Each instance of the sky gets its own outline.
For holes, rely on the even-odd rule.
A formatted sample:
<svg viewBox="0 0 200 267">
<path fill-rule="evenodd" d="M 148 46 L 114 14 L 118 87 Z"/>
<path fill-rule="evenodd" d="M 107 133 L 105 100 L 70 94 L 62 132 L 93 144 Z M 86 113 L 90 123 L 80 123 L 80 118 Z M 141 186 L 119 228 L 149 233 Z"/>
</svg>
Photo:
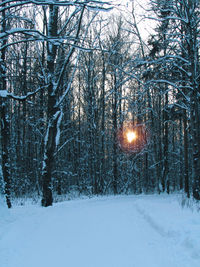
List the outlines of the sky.
<svg viewBox="0 0 200 267">
<path fill-rule="evenodd" d="M 138 28 L 143 39 L 147 39 L 150 33 L 152 33 L 155 26 L 155 22 L 151 20 L 150 20 L 146 17 L 149 15 L 149 11 L 148 11 L 150 7 L 149 2 L 150 4 L 150 0 L 113 0 L 113 3 L 120 6 L 118 8 L 114 9 L 114 13 L 128 14 L 131 15 L 132 9 L 133 6 L 135 10 L 135 15 L 137 23 Z"/>
</svg>

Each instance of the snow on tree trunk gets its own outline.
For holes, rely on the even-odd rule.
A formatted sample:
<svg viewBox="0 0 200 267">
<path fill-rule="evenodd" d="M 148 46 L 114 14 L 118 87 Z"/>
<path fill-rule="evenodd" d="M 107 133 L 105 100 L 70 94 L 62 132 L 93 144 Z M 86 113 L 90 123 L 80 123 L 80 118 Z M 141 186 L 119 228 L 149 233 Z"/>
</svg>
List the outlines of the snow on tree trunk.
<svg viewBox="0 0 200 267">
<path fill-rule="evenodd" d="M 56 147 L 57 127 L 57 123 L 61 114 L 57 105 L 57 96 L 55 90 L 56 84 L 54 80 L 55 75 L 54 74 L 56 54 L 57 52 L 57 46 L 53 44 L 49 40 L 47 51 L 47 61 L 48 83 L 48 89 L 47 87 L 48 94 L 47 123 L 47 127 L 44 146 L 44 153 L 42 173 L 42 191 L 43 195 L 42 200 L 42 206 L 46 207 L 52 205 L 53 201 L 51 185 L 52 175 L 52 169 L 54 162 L 54 156 Z M 50 38 L 57 36 L 58 12 L 58 7 L 54 6 L 55 5 L 50 5 L 49 10 L 49 14 L 48 37 Z"/>
<path fill-rule="evenodd" d="M 10 134 L 9 133 L 9 123 L 7 109 L 7 102 L 6 71 L 6 67 L 5 63 L 6 57 L 6 53 L 5 48 L 1 48 L 0 69 L 0 91 L 1 89 L 0 98 L 0 113 L 1 119 L 0 117 L 1 123 L 0 122 L 1 128 L 1 140 L 2 162 L 2 170 L 4 182 L 4 187 L 6 200 L 8 208 L 11 208 L 10 191 L 11 183 L 10 179 L 9 162 L 9 155 L 8 151 L 9 139 Z M 1 33 L 2 33 L 6 31 L 6 15 L 5 10 L 1 12 Z M 5 46 L 7 42 L 7 38 L 5 37 L 1 39 L 1 47 Z M 5 7 L 5 4 L 2 4 L 3 7 Z"/>
<path fill-rule="evenodd" d="M 6 200 L 8 208 L 11 208 L 10 191 L 11 185 L 10 176 L 10 172 L 9 170 L 10 168 L 8 152 L 9 138 L 9 126 L 8 117 L 6 109 L 6 100 L 3 100 L 0 96 L 0 103 L 1 123 L 1 136 L 2 156 L 2 170 L 4 182 L 4 187 Z"/>
<path fill-rule="evenodd" d="M 192 89 L 190 98 L 191 126 L 192 139 L 193 157 L 193 197 L 198 200 L 200 200 L 200 145 L 199 147 L 200 141 L 200 108 L 199 99 L 200 101 L 199 92 L 199 62 L 198 39 L 198 26 L 197 28 L 198 14 L 197 9 L 199 8 L 197 1 L 188 0 L 188 22 L 187 26 L 188 42 L 188 54 L 190 65 L 190 73 L 191 71 L 190 80 L 190 85 Z"/>
</svg>

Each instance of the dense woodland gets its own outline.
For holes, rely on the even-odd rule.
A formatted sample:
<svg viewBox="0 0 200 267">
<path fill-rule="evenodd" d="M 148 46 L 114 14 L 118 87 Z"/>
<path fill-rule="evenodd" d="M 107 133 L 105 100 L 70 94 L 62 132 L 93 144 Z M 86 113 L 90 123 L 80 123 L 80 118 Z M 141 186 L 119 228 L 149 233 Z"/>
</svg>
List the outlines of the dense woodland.
<svg viewBox="0 0 200 267">
<path fill-rule="evenodd" d="M 0 82 L 1 150 L 0 191 L 4 194 L 9 208 L 14 198 L 25 196 L 38 196 L 43 206 L 52 205 L 54 195 L 65 195 L 72 191 L 89 195 L 93 194 L 152 193 L 182 191 L 189 197 L 200 200 L 200 64 L 199 58 L 200 28 L 200 11 L 199 0 L 150 0 L 146 5 L 144 15 L 150 35 L 144 37 L 140 24 L 144 18 L 138 14 L 138 1 L 130 1 L 124 6 L 115 6 L 109 1 L 27 0 L 21 1 L 1 0 L 0 7 L 0 58 Z M 148 133 L 148 139 L 143 149 L 129 153 L 120 147 L 117 133 L 124 122 L 130 122 L 134 125 L 144 125 Z"/>
</svg>

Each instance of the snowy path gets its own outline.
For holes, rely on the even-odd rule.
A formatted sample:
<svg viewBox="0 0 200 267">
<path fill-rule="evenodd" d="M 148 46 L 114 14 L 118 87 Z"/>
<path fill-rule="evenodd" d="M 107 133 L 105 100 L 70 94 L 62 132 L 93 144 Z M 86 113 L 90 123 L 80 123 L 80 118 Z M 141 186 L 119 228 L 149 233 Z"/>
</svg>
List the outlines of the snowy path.
<svg viewBox="0 0 200 267">
<path fill-rule="evenodd" d="M 0 267 L 147 267 L 200 267 L 200 214 L 191 211 L 187 209 L 182 209 L 173 197 L 147 196 L 121 196 L 119 197 L 110 197 L 96 198 L 88 200 L 77 200 L 60 203 L 48 208 L 42 208 L 37 206 L 15 207 L 11 211 L 3 210 L 3 215 L 0 219 Z"/>
</svg>

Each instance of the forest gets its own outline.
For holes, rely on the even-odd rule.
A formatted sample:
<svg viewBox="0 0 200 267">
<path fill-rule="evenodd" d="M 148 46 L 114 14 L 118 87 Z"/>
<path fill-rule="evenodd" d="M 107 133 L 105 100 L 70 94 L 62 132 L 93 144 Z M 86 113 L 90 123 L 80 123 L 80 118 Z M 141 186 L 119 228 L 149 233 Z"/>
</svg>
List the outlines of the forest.
<svg viewBox="0 0 200 267">
<path fill-rule="evenodd" d="M 0 0 L 0 122 L 0 193 L 5 197 L 8 208 L 12 207 L 12 200 L 23 196 L 41 199 L 41 205 L 45 207 L 52 205 L 56 196 L 66 195 L 72 192 L 85 195 L 160 193 L 183 192 L 187 198 L 200 199 L 200 63 L 199 59 L 200 29 L 200 0 L 149 0 L 142 6 L 141 1 L 51 0 Z M 123 145 L 123 131 L 127 125 L 139 131 L 138 136 L 141 142 L 137 148 Z"/>
</svg>

